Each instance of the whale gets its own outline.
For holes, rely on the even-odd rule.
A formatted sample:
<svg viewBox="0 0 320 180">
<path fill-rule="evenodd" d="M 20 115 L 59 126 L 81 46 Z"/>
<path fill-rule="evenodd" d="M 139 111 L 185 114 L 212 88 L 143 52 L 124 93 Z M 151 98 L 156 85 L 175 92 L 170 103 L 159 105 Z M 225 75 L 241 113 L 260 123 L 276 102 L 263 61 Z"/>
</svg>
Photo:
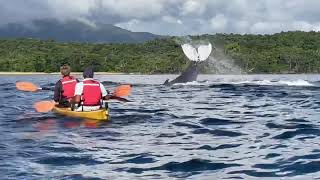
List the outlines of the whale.
<svg viewBox="0 0 320 180">
<path fill-rule="evenodd" d="M 190 62 L 188 66 L 178 77 L 171 81 L 170 82 L 168 78 L 164 83 L 164 85 L 171 85 L 179 83 L 183 83 L 192 82 L 197 80 L 197 77 L 199 73 L 198 63 L 196 62 Z"/>
<path fill-rule="evenodd" d="M 198 67 L 200 64 L 208 59 L 210 55 L 212 50 L 212 46 L 210 42 L 208 45 L 200 45 L 198 48 L 194 47 L 190 44 L 185 44 L 181 45 L 183 51 L 186 56 L 190 61 L 188 67 L 177 77 L 173 80 L 171 81 L 168 79 L 162 84 L 167 85 L 171 85 L 179 83 L 186 83 L 196 81 L 199 73 L 199 67 Z"/>
</svg>

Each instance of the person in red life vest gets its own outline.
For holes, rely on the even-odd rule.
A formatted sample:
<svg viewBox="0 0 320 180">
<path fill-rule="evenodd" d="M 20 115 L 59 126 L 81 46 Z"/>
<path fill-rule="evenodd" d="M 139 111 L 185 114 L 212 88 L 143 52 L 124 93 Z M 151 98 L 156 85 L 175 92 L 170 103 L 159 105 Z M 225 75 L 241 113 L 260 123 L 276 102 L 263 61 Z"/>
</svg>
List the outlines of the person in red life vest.
<svg viewBox="0 0 320 180">
<path fill-rule="evenodd" d="M 74 97 L 75 87 L 78 82 L 78 80 L 70 75 L 71 70 L 70 66 L 66 65 L 62 65 L 60 68 L 61 76 L 62 74 L 62 79 L 61 79 L 56 83 L 54 93 L 54 101 L 61 107 L 70 107 L 70 102 L 73 97 Z"/>
<path fill-rule="evenodd" d="M 102 108 L 102 100 L 108 100 L 110 97 L 107 92 L 104 86 L 98 81 L 93 79 L 94 75 L 94 70 L 90 67 L 89 67 L 84 70 L 83 75 L 84 80 L 83 81 L 76 84 L 75 92 L 72 104 L 78 104 L 78 107 L 75 108 L 75 111 L 94 111 L 99 109 Z"/>
</svg>

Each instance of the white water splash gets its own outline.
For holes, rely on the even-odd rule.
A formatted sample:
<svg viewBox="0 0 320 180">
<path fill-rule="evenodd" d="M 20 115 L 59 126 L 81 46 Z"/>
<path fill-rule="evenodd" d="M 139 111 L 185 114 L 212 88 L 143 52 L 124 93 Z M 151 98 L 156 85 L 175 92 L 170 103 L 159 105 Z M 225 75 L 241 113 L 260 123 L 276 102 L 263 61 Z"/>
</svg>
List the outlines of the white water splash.
<svg viewBox="0 0 320 180">
<path fill-rule="evenodd" d="M 260 85 L 277 86 L 314 86 L 313 84 L 307 81 L 299 79 L 300 80 L 288 81 L 283 80 L 277 81 L 264 80 L 254 81 L 248 81 L 234 82 L 230 84 L 245 84 Z"/>
<path fill-rule="evenodd" d="M 172 85 L 174 86 L 197 86 L 210 85 L 210 82 L 208 81 L 191 81 L 193 82 L 181 83 L 176 83 Z"/>
<path fill-rule="evenodd" d="M 209 57 L 209 62 L 210 70 L 211 70 L 217 74 L 243 74 L 243 73 L 242 69 L 238 66 L 231 60 L 227 58 L 223 58 L 219 59 L 213 57 Z"/>
<path fill-rule="evenodd" d="M 307 81 L 303 80 L 296 80 L 292 81 L 286 80 L 275 81 L 265 80 L 261 80 L 255 81 L 257 80 L 252 81 L 248 80 L 247 81 L 229 82 L 231 81 L 225 82 L 218 82 L 220 83 L 209 81 L 195 81 L 184 83 L 177 83 L 172 86 L 205 86 L 215 84 L 219 84 L 224 83 L 222 84 L 239 85 L 243 84 L 246 85 L 252 85 L 271 86 L 295 86 L 306 87 L 315 86 L 315 85 Z"/>
</svg>

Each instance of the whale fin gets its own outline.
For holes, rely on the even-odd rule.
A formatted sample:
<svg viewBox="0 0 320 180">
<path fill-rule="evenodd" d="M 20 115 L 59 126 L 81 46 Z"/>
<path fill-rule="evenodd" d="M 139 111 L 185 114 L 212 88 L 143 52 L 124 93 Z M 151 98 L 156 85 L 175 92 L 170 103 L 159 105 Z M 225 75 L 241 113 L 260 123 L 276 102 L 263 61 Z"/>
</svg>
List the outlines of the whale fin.
<svg viewBox="0 0 320 180">
<path fill-rule="evenodd" d="M 198 47 L 199 61 L 205 61 L 210 55 L 212 50 L 212 46 L 210 42 L 208 45 L 201 45 Z"/>
<path fill-rule="evenodd" d="M 163 83 L 165 85 L 169 85 L 170 84 L 169 79 L 165 79 L 167 80 Z"/>
<path fill-rule="evenodd" d="M 198 61 L 198 58 L 199 56 L 195 48 L 193 47 L 189 44 L 183 44 L 182 47 L 184 53 L 187 57 L 189 60 L 194 61 Z"/>
</svg>

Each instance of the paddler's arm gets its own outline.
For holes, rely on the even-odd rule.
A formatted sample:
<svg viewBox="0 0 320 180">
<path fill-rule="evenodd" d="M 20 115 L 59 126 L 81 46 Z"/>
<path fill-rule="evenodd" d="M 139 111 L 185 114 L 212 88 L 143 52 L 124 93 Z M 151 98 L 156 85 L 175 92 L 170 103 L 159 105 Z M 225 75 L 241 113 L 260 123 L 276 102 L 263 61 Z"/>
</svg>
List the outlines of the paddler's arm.
<svg viewBox="0 0 320 180">
<path fill-rule="evenodd" d="M 76 106 L 77 108 L 76 104 L 79 105 L 81 101 L 81 96 L 77 95 L 73 97 L 70 102 L 71 110 L 73 111 L 75 108 Z"/>
<path fill-rule="evenodd" d="M 72 104 L 77 104 L 81 102 L 81 96 L 77 95 L 73 97 L 71 101 Z"/>
<path fill-rule="evenodd" d="M 107 95 L 102 97 L 103 100 L 107 100 L 111 99 L 111 95 Z"/>
<path fill-rule="evenodd" d="M 83 84 L 84 83 L 80 82 L 76 84 L 75 88 L 75 92 L 74 96 L 71 100 L 70 102 L 72 107 L 74 107 L 75 104 L 79 104 L 81 101 L 81 96 L 83 92 Z"/>
<path fill-rule="evenodd" d="M 62 84 L 60 80 L 56 83 L 54 90 L 54 100 L 55 102 L 59 102 L 61 98 L 61 96 Z"/>
<path fill-rule="evenodd" d="M 100 87 L 102 99 L 104 100 L 108 100 L 109 99 L 109 95 L 104 86 L 102 86 L 104 85 L 100 83 Z"/>
</svg>

